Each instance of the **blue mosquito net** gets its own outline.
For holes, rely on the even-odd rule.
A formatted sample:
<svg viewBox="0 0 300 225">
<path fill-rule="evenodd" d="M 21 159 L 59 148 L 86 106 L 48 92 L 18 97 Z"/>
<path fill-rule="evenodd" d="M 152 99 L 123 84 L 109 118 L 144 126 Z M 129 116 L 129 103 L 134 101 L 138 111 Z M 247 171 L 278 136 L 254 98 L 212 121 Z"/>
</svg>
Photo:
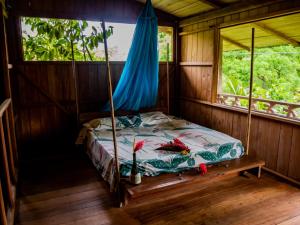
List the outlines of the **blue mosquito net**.
<svg viewBox="0 0 300 225">
<path fill-rule="evenodd" d="M 158 91 L 158 50 L 157 46 L 158 38 L 158 29 L 157 18 L 151 3 L 151 0 L 147 0 L 145 7 L 138 18 L 133 38 L 131 47 L 128 54 L 127 60 L 116 88 L 113 94 L 113 98 L 115 109 L 130 110 L 136 111 L 142 108 L 150 107 L 155 105 Z M 106 106 L 104 110 L 108 111 L 110 107 Z"/>
</svg>

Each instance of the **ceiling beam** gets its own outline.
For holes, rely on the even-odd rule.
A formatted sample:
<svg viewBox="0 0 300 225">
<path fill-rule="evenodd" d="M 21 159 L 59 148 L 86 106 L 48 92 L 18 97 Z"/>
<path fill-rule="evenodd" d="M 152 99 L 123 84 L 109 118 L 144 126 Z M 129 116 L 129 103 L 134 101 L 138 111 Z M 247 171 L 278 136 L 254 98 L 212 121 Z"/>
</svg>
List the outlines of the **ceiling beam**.
<svg viewBox="0 0 300 225">
<path fill-rule="evenodd" d="M 219 9 L 223 7 L 224 6 L 219 3 L 213 0 L 197 0 L 200 2 L 210 6 L 216 9 Z"/>
<path fill-rule="evenodd" d="M 265 32 L 277 37 L 278 38 L 290 44 L 291 44 L 296 47 L 300 45 L 300 43 L 296 40 L 292 38 L 289 37 L 281 32 L 269 27 L 266 25 L 260 22 L 256 22 L 252 24 L 257 28 Z"/>
<path fill-rule="evenodd" d="M 227 42 L 240 48 L 245 50 L 250 51 L 250 47 L 244 45 L 234 40 L 233 40 L 230 38 L 223 36 L 221 36 L 222 39 Z"/>
<path fill-rule="evenodd" d="M 283 2 L 286 0 L 266 0 L 262 2 L 263 1 L 253 0 L 246 0 L 248 1 L 243 0 L 229 5 L 223 8 L 209 11 L 205 13 L 200 13 L 197 15 L 190 16 L 183 18 L 180 22 L 179 27 L 183 27 L 195 24 L 201 22 L 206 21 L 217 18 L 218 17 L 222 17 L 233 14 L 234 13 L 238 13 L 249 10 L 261 7 L 268 6 L 279 2 Z"/>
</svg>

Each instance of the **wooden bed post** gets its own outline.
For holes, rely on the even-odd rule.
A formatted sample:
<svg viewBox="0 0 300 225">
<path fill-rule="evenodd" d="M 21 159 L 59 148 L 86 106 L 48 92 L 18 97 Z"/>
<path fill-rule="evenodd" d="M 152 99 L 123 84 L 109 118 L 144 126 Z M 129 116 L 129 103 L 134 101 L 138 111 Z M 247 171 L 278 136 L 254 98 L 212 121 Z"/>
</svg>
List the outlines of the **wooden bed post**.
<svg viewBox="0 0 300 225">
<path fill-rule="evenodd" d="M 167 56 L 166 60 L 167 60 L 166 64 L 167 70 L 167 111 L 169 115 L 170 113 L 170 87 L 169 72 L 169 43 L 167 43 Z"/>
<path fill-rule="evenodd" d="M 115 166 L 116 172 L 115 176 L 116 180 L 116 184 L 118 199 L 120 205 L 118 206 L 122 207 L 122 203 L 120 197 L 120 172 L 119 167 L 118 152 L 116 136 L 115 118 L 114 111 L 114 107 L 112 89 L 112 84 L 110 68 L 109 60 L 108 55 L 108 51 L 107 40 L 105 24 L 104 20 L 102 20 L 102 24 L 101 24 L 103 32 L 104 47 L 105 53 L 106 65 L 107 71 L 106 71 L 108 78 L 109 99 L 110 103 L 111 114 L 112 122 L 113 142 L 114 146 Z"/>
<path fill-rule="evenodd" d="M 250 74 L 250 85 L 249 90 L 248 107 L 248 115 L 247 132 L 247 140 L 246 151 L 246 155 L 250 154 L 249 153 L 250 139 L 251 126 L 251 122 L 252 110 L 251 112 L 252 105 L 252 101 L 253 83 L 253 79 L 254 61 L 254 49 L 255 41 L 254 43 L 255 33 L 255 28 L 252 28 L 251 48 L 251 57 Z"/>
</svg>

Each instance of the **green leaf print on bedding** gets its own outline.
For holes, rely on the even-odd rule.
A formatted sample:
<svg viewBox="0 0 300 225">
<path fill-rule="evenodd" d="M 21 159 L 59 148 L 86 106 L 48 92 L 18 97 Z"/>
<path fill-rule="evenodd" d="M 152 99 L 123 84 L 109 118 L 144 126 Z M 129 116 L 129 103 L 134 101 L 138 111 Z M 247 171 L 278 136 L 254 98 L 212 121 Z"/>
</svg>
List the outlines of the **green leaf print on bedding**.
<svg viewBox="0 0 300 225">
<path fill-rule="evenodd" d="M 121 165 L 120 173 L 124 176 L 130 173 L 131 169 L 131 167 L 129 167 L 126 165 Z"/>
<path fill-rule="evenodd" d="M 188 160 L 190 157 L 191 156 L 187 155 L 184 156 L 180 154 L 181 155 L 176 155 L 172 160 L 171 162 L 172 168 L 177 168 L 178 166 L 179 165 L 184 162 Z"/>
<path fill-rule="evenodd" d="M 230 152 L 233 147 L 234 144 L 232 143 L 227 143 L 222 145 L 221 145 L 218 150 L 217 157 L 220 158 L 221 158 L 225 155 Z"/>
<path fill-rule="evenodd" d="M 187 162 L 188 166 L 190 166 L 191 167 L 195 165 L 195 159 L 191 158 L 189 158 Z"/>
<path fill-rule="evenodd" d="M 195 154 L 198 155 L 207 161 L 211 161 L 213 162 L 218 160 L 217 154 L 215 153 L 213 153 L 208 151 L 205 151 L 201 152 Z"/>
<path fill-rule="evenodd" d="M 235 156 L 236 158 L 237 153 L 236 149 L 232 149 L 230 152 L 230 156 L 234 158 Z"/>
<path fill-rule="evenodd" d="M 173 158 L 172 158 L 171 162 L 167 162 L 167 161 L 153 159 L 151 160 L 147 160 L 146 163 L 147 163 L 158 169 L 171 169 L 176 168 L 181 164 L 189 159 L 189 156 L 184 156 L 178 155 Z"/>
<path fill-rule="evenodd" d="M 161 169 L 169 169 L 170 167 L 170 163 L 168 162 L 166 162 L 162 160 L 158 160 L 152 159 L 153 160 L 149 160 L 145 162 L 151 165 L 156 168 Z"/>
<path fill-rule="evenodd" d="M 127 117 L 120 117 L 116 118 L 125 126 L 125 128 L 131 127 L 132 125 Z"/>
</svg>

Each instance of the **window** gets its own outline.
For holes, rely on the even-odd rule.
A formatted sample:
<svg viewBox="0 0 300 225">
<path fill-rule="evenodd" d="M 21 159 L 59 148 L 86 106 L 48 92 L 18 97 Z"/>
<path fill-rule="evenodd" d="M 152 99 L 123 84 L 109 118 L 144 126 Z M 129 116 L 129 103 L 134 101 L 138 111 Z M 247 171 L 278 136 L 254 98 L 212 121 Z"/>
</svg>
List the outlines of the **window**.
<svg viewBox="0 0 300 225">
<path fill-rule="evenodd" d="M 300 48 L 297 44 L 300 40 L 300 36 L 297 32 L 299 29 L 300 14 L 297 14 L 288 16 L 277 18 L 221 29 L 220 33 L 221 37 L 221 52 L 222 50 L 221 65 L 219 75 L 218 102 L 227 105 L 237 107 L 248 107 L 250 68 L 251 55 L 250 52 L 252 27 L 256 28 L 254 40 L 255 45 L 254 54 L 254 67 L 253 94 L 254 110 L 262 112 L 287 117 L 293 119 L 300 119 Z"/>
<path fill-rule="evenodd" d="M 51 19 L 26 17 L 21 18 L 22 32 L 23 57 L 25 61 L 68 61 L 72 60 L 72 44 L 74 51 L 74 59 L 77 61 L 104 61 L 104 51 L 102 31 L 100 27 L 100 22 L 79 20 Z M 135 24 L 113 23 L 106 23 L 108 38 L 109 56 L 111 61 L 126 61 L 126 60 L 134 32 Z M 159 56 L 160 61 L 166 61 L 167 43 L 170 43 L 170 61 L 172 60 L 173 48 L 172 50 L 173 28 L 171 27 L 159 27 L 159 32 L 158 36 Z"/>
</svg>

